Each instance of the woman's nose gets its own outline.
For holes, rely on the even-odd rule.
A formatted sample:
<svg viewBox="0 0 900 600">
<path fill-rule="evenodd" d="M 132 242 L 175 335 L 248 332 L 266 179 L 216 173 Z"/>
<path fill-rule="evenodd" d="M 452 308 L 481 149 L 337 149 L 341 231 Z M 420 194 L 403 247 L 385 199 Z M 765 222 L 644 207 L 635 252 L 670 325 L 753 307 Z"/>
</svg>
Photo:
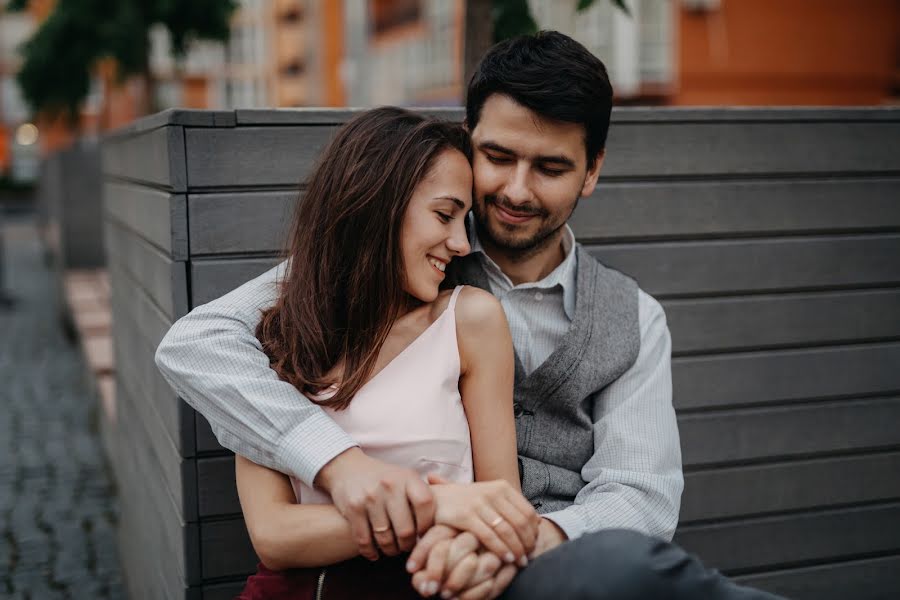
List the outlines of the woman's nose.
<svg viewBox="0 0 900 600">
<path fill-rule="evenodd" d="M 454 254 L 458 256 L 464 256 L 470 253 L 471 249 L 468 239 L 468 236 L 464 225 L 461 223 L 459 227 L 454 228 L 454 233 L 446 240 L 447 248 Z"/>
</svg>

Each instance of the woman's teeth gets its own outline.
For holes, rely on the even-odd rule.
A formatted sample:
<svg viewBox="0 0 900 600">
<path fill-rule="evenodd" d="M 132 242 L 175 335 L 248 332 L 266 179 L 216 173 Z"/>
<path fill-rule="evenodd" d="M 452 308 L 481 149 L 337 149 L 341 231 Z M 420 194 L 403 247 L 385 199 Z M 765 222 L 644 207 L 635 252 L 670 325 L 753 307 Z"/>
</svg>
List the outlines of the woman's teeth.
<svg viewBox="0 0 900 600">
<path fill-rule="evenodd" d="M 442 272 L 444 272 L 446 268 L 446 264 L 442 262 L 432 258 L 429 258 L 429 260 L 430 264 Z"/>
</svg>

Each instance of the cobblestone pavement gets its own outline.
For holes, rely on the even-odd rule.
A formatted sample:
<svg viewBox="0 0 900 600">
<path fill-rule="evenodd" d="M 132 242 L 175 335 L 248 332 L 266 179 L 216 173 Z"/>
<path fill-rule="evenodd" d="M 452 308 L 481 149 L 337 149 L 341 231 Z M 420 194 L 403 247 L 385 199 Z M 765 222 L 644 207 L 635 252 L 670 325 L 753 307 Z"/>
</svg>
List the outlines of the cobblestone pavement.
<svg viewBox="0 0 900 600">
<path fill-rule="evenodd" d="M 8 220 L 0 238 L 4 242 L 5 281 L 0 283 L 17 301 L 11 310 L 0 308 L 0 535 L 0 598 L 31 599 L 85 599 L 124 598 L 116 550 L 115 519 L 115 495 L 94 422 L 97 402 L 87 381 L 85 368 L 77 347 L 67 340 L 59 322 L 56 290 L 51 271 L 45 266 L 33 221 L 30 217 Z"/>
</svg>

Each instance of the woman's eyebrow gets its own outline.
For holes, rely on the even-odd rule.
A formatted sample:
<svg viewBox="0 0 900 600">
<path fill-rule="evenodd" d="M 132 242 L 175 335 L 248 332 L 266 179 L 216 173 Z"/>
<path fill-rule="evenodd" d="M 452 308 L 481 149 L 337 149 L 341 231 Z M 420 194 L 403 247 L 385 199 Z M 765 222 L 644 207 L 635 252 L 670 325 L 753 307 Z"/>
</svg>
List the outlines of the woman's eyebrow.
<svg viewBox="0 0 900 600">
<path fill-rule="evenodd" d="M 458 198 L 451 196 L 439 196 L 434 198 L 437 200 L 449 200 L 456 204 L 461 210 L 466 210 L 466 206 L 464 202 Z"/>
</svg>

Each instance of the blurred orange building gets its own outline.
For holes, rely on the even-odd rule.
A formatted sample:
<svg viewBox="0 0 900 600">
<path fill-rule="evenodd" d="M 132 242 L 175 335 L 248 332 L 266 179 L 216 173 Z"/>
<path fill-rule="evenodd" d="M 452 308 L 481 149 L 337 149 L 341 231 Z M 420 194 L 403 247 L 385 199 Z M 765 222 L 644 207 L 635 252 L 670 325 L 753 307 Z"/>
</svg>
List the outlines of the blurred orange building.
<svg viewBox="0 0 900 600">
<path fill-rule="evenodd" d="M 626 0 L 631 16 L 626 16 L 607 0 L 596 0 L 587 11 L 575 12 L 576 0 L 528 0 L 539 27 L 560 30 L 578 39 L 606 62 L 620 104 L 703 105 L 874 105 L 900 102 L 900 0 Z M 466 0 L 239 0 L 228 44 L 198 43 L 181 62 L 172 60 L 166 30 L 153 31 L 151 63 L 156 85 L 155 110 L 171 107 L 223 109 L 290 106 L 459 105 L 463 99 L 462 64 Z M 18 15 L 0 12 L 0 175 L 8 170 L 14 148 L 14 131 L 28 116 L 13 80 L 19 60 L 14 49 L 51 12 L 56 0 L 31 0 L 27 13 Z M 77 130 L 83 135 L 97 135 L 143 115 L 146 96 L 141 79 L 118 82 L 113 62 L 100 63 Z M 64 122 L 38 117 L 41 148 L 45 153 L 69 144 L 75 132 Z"/>
<path fill-rule="evenodd" d="M 678 79 L 669 102 L 679 105 L 874 105 L 897 102 L 900 95 L 900 0 L 683 0 L 678 11 Z"/>
</svg>

